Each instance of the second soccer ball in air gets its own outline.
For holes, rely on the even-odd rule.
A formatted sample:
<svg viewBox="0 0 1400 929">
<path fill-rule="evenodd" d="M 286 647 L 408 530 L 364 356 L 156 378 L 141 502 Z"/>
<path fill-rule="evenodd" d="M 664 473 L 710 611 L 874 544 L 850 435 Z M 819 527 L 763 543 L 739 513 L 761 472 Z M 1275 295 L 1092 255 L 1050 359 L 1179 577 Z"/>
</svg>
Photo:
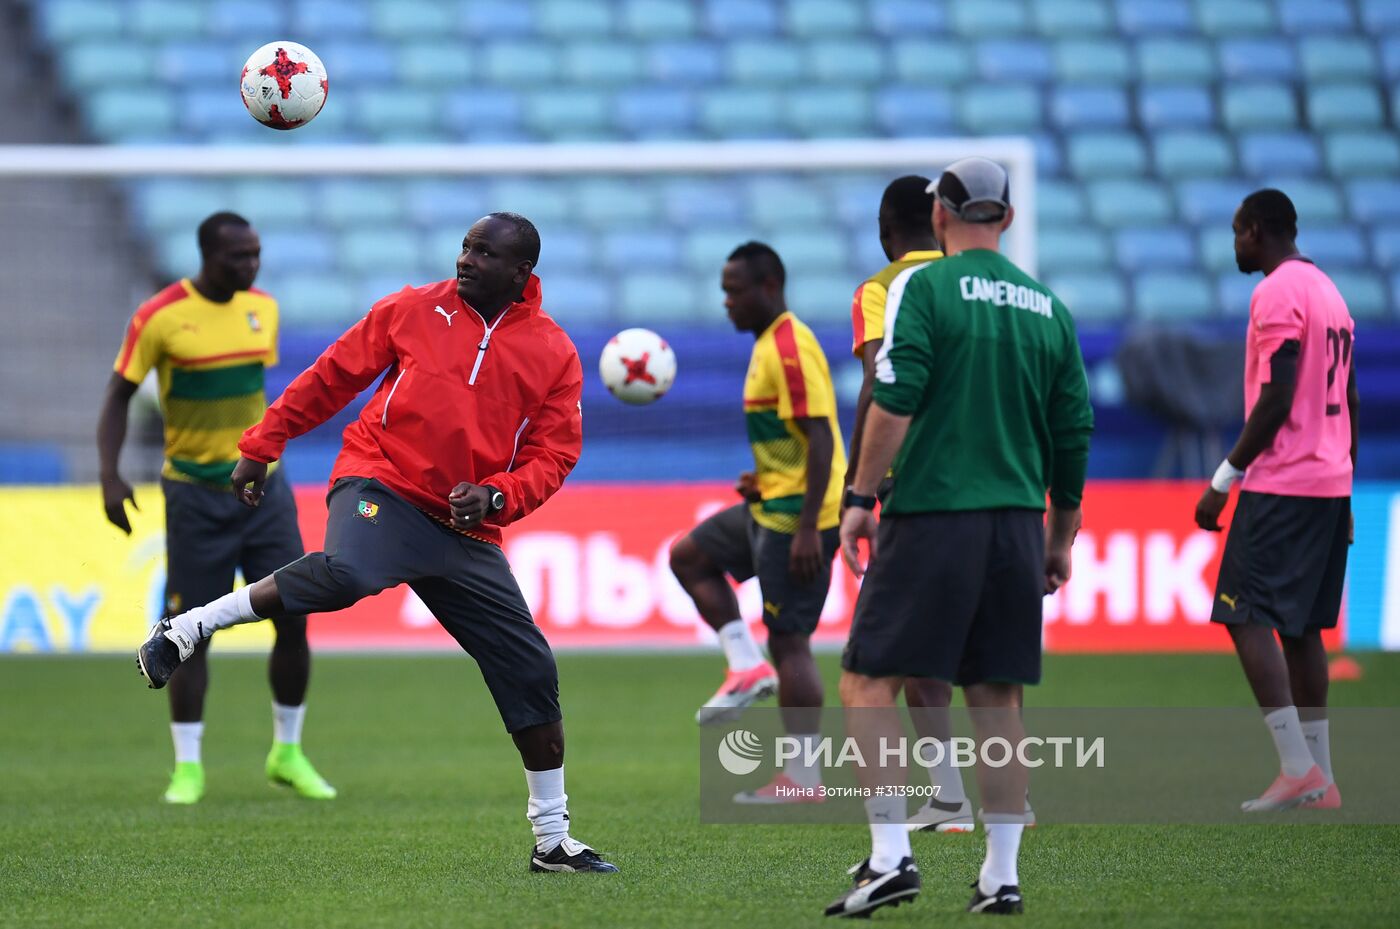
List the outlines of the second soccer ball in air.
<svg viewBox="0 0 1400 929">
<path fill-rule="evenodd" d="M 624 402 L 635 405 L 644 405 L 659 399 L 672 385 L 676 372 L 676 361 L 674 353 L 666 341 L 654 332 L 643 328 L 631 328 L 619 332 L 604 346 L 599 363 L 599 373 L 604 384 L 613 395 Z"/>
<path fill-rule="evenodd" d="M 243 102 L 251 114 L 261 123 L 275 129 L 285 130 L 297 128 L 311 121 L 321 110 L 327 97 L 328 85 L 327 73 L 320 59 L 309 49 L 297 43 L 282 41 L 266 44 L 253 53 L 246 62 L 241 75 L 241 90 Z"/>
</svg>

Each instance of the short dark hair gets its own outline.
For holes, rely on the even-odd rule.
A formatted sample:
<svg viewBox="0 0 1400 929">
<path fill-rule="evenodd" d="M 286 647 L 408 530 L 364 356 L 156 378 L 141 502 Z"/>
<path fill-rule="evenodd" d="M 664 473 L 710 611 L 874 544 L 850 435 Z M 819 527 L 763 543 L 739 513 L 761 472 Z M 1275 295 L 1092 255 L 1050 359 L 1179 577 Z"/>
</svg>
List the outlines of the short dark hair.
<svg viewBox="0 0 1400 929">
<path fill-rule="evenodd" d="M 230 211 L 220 211 L 211 215 L 201 222 L 197 231 L 197 240 L 199 249 L 202 256 L 206 256 L 218 246 L 219 231 L 228 226 L 250 227 L 251 223 L 241 215 Z"/>
<path fill-rule="evenodd" d="M 728 256 L 728 261 L 741 260 L 747 264 L 756 281 L 761 281 L 775 277 L 780 287 L 785 286 L 786 272 L 782 261 L 777 252 L 767 244 L 751 240 L 735 248 Z"/>
<path fill-rule="evenodd" d="M 497 219 L 510 223 L 514 228 L 514 244 L 520 258 L 528 260 L 534 265 L 538 265 L 541 246 L 539 233 L 534 225 L 529 219 L 518 213 L 503 211 L 488 213 L 487 217 Z"/>
<path fill-rule="evenodd" d="M 893 180 L 885 189 L 880 205 L 882 210 L 887 210 L 894 231 L 911 235 L 932 235 L 932 212 L 935 195 L 926 191 L 931 182 L 928 178 L 916 175 L 906 175 Z"/>
<path fill-rule="evenodd" d="M 1243 223 L 1255 225 L 1263 236 L 1290 241 L 1297 238 L 1297 212 L 1289 197 L 1280 190 L 1265 188 L 1245 196 L 1240 208 L 1240 216 Z"/>
</svg>

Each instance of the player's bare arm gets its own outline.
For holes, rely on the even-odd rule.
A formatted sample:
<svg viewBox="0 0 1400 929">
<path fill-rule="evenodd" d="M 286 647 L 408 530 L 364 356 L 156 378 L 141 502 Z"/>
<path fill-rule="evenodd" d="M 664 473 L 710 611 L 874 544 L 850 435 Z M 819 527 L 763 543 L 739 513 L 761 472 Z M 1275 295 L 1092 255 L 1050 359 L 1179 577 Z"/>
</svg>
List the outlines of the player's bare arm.
<svg viewBox="0 0 1400 929">
<path fill-rule="evenodd" d="M 1245 471 L 1255 458 L 1272 444 L 1275 437 L 1286 421 L 1292 406 L 1296 385 L 1292 377 L 1275 377 L 1272 381 L 1263 385 L 1257 402 L 1252 410 L 1234 447 L 1225 461 L 1239 472 Z M 1225 490 L 1219 490 L 1213 483 L 1205 489 L 1197 505 L 1195 517 L 1196 523 L 1202 530 L 1220 532 L 1219 516 L 1228 500 L 1228 484 Z"/>
<path fill-rule="evenodd" d="M 119 458 L 127 431 L 129 402 L 139 386 L 114 372 L 109 380 L 98 422 L 97 439 L 100 467 L 100 483 L 105 514 L 111 523 L 130 536 L 132 530 L 124 504 L 129 501 L 134 509 L 138 509 L 133 488 L 119 475 Z"/>
<path fill-rule="evenodd" d="M 818 577 L 822 570 L 822 544 L 818 520 L 829 482 L 834 446 L 834 438 L 828 421 L 824 418 L 803 417 L 793 420 L 807 438 L 806 469 L 806 487 L 797 527 L 790 550 L 789 572 L 796 582 L 806 584 Z"/>
<path fill-rule="evenodd" d="M 860 454 L 863 427 L 872 401 L 875 379 L 875 360 L 880 348 L 883 344 L 883 339 L 873 339 L 864 343 L 861 348 L 861 355 L 863 378 L 857 399 L 847 471 L 843 485 L 850 488 L 854 481 Z"/>
<path fill-rule="evenodd" d="M 912 416 L 893 414 L 872 402 L 869 408 L 860 451 L 861 456 L 851 488 L 852 494 L 872 498 L 878 489 L 881 479 L 888 471 L 908 431 Z M 872 509 L 850 505 L 843 514 L 840 531 L 842 557 L 854 575 L 859 578 L 865 573 L 865 566 L 860 563 L 857 545 L 860 539 L 868 540 L 871 560 L 877 555 L 875 537 L 877 524 Z"/>
</svg>

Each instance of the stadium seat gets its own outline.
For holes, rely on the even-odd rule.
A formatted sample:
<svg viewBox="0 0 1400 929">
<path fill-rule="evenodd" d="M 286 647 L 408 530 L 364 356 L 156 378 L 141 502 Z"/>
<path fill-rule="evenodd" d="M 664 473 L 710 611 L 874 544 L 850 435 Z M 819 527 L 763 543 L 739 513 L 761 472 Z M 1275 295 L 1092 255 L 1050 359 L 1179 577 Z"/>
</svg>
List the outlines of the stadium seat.
<svg viewBox="0 0 1400 929">
<path fill-rule="evenodd" d="M 1219 133 L 1208 131 L 1178 131 L 1157 134 L 1153 138 L 1153 162 L 1158 174 L 1167 179 L 1228 175 L 1234 172 L 1235 164 L 1234 153 L 1226 137 Z"/>
<path fill-rule="evenodd" d="M 1377 67 L 1374 49 L 1370 41 L 1360 36 L 1308 36 L 1299 40 L 1302 66 L 1305 79 L 1312 81 L 1344 80 L 1373 81 L 1377 75 Z"/>
<path fill-rule="evenodd" d="M 150 46 L 143 42 L 90 41 L 75 44 L 67 48 L 62 66 L 57 73 L 69 88 L 79 95 L 105 86 L 142 84 L 151 77 L 157 59 Z"/>
<path fill-rule="evenodd" d="M 201 90 L 214 89 L 204 85 L 218 85 L 217 89 L 230 97 L 226 82 L 230 74 L 237 73 L 244 63 L 226 44 L 201 40 L 173 40 L 160 45 L 147 47 L 147 53 L 155 65 L 155 71 L 169 81 Z"/>
<path fill-rule="evenodd" d="M 646 54 L 646 73 L 652 80 L 668 84 L 687 85 L 708 85 L 717 82 L 723 73 L 722 55 L 719 46 L 706 40 L 658 42 L 651 45 Z"/>
<path fill-rule="evenodd" d="M 803 41 L 828 36 L 843 37 L 860 32 L 865 27 L 865 12 L 856 0 L 807 0 L 801 3 L 791 3 L 786 6 L 785 26 L 787 33 Z"/>
<path fill-rule="evenodd" d="M 967 132 L 1005 134 L 1034 129 L 1041 124 L 1041 100 L 1038 88 L 1028 85 L 1006 84 L 974 84 L 959 88 L 955 97 L 960 124 Z"/>
<path fill-rule="evenodd" d="M 1344 217 L 1343 201 L 1335 185 L 1324 177 L 1316 175 L 1311 177 L 1264 177 L 1259 184 L 1283 190 L 1291 199 L 1299 216 L 1300 226 L 1307 226 L 1317 223 L 1340 223 Z"/>
<path fill-rule="evenodd" d="M 1130 302 L 1126 288 L 1117 272 L 1103 271 L 1054 272 L 1047 273 L 1046 284 L 1065 305 L 1078 324 L 1101 322 L 1122 322 L 1129 316 Z"/>
<path fill-rule="evenodd" d="M 159 267 L 171 277 L 176 278 L 192 276 L 198 271 L 202 262 L 202 258 L 195 235 L 190 231 L 185 230 L 164 234 L 157 242 L 157 258 Z"/>
<path fill-rule="evenodd" d="M 1350 6 L 1345 0 L 1279 0 L 1278 6 L 1279 20 L 1284 31 L 1293 35 L 1309 35 L 1327 32 L 1350 32 L 1355 25 Z"/>
<path fill-rule="evenodd" d="M 1210 47 L 1200 39 L 1187 37 L 1162 37 L 1142 40 L 1138 50 L 1138 68 L 1141 79 L 1146 82 L 1169 83 L 1194 83 L 1212 81 L 1216 75 L 1216 63 Z"/>
<path fill-rule="evenodd" d="M 518 94 L 511 90 L 482 87 L 467 91 L 457 91 L 448 94 L 443 104 L 441 118 L 443 125 L 461 137 L 481 141 L 489 141 L 495 138 L 505 140 L 522 132 L 523 105 Z"/>
<path fill-rule="evenodd" d="M 933 34 L 945 31 L 947 23 L 947 13 L 944 5 L 929 3 L 924 0 L 872 0 L 870 7 L 870 23 L 876 33 L 883 37 L 893 39 L 915 34 Z"/>
<path fill-rule="evenodd" d="M 1235 132 L 1270 129 L 1294 129 L 1297 125 L 1297 105 L 1291 88 L 1282 84 L 1240 84 L 1223 87 L 1222 117 L 1226 127 Z"/>
<path fill-rule="evenodd" d="M 1148 36 L 1160 33 L 1181 33 L 1189 31 L 1194 27 L 1194 18 L 1188 0 L 1117 0 L 1116 7 L 1118 24 L 1121 30 L 1131 36 Z"/>
<path fill-rule="evenodd" d="M 621 12 L 619 26 L 621 31 L 636 40 L 651 41 L 660 38 L 674 38 L 692 35 L 696 31 L 698 20 L 696 6 L 684 0 L 626 0 Z"/>
<path fill-rule="evenodd" d="M 323 43 L 316 50 L 337 90 L 357 84 L 372 85 L 393 81 L 397 78 L 396 70 L 398 57 L 394 49 L 382 42 L 365 39 L 347 39 Z"/>
<path fill-rule="evenodd" d="M 853 175 L 836 178 L 832 183 L 818 185 L 823 195 L 832 205 L 830 216 L 844 225 L 848 233 L 854 233 L 857 240 L 868 237 L 870 230 L 874 229 L 878 206 L 890 177 L 883 174 Z"/>
<path fill-rule="evenodd" d="M 1038 174 L 1044 177 L 1058 177 L 1065 173 L 1064 158 L 1058 135 L 1046 132 L 1041 132 L 1033 135 L 1031 139 L 1035 149 L 1036 165 Z"/>
<path fill-rule="evenodd" d="M 547 311 L 567 329 L 575 326 L 606 325 L 614 320 L 615 301 L 609 282 L 595 273 L 547 273 L 542 282 L 543 299 Z"/>
<path fill-rule="evenodd" d="M 1054 226 L 1042 221 L 1037 239 L 1037 256 L 1039 265 L 1044 268 L 1059 271 L 1106 268 L 1113 263 L 1107 238 L 1100 230 L 1078 226 Z"/>
<path fill-rule="evenodd" d="M 271 5 L 255 6 L 239 0 L 215 0 L 208 4 L 207 27 L 209 34 L 224 40 L 232 40 L 245 44 L 251 50 L 267 36 L 278 34 L 284 29 L 287 20 L 282 11 Z"/>
<path fill-rule="evenodd" d="M 726 55 L 726 71 L 733 85 L 761 85 L 794 83 L 803 76 L 803 63 L 799 49 L 792 43 L 775 38 L 765 39 L 737 40 L 728 44 Z"/>
<path fill-rule="evenodd" d="M 1203 276 L 1197 273 L 1180 271 L 1145 271 L 1134 278 L 1134 301 L 1137 318 L 1165 321 L 1199 319 L 1214 315 L 1216 303 L 1212 289 Z"/>
<path fill-rule="evenodd" d="M 1052 180 L 1042 180 L 1037 185 L 1037 220 L 1045 227 L 1056 225 L 1067 225 L 1080 222 L 1085 218 L 1086 212 L 1081 186 L 1076 183 Z"/>
<path fill-rule="evenodd" d="M 438 269 L 440 277 L 446 277 L 462 249 L 464 239 L 472 223 L 487 210 L 478 210 L 470 212 L 462 211 L 437 225 L 426 229 L 422 234 L 422 251 L 420 260 L 425 270 Z M 546 257 L 542 251 L 542 264 Z"/>
<path fill-rule="evenodd" d="M 1275 24 L 1272 8 L 1266 0 L 1229 0 L 1223 3 L 1206 0 L 1196 5 L 1197 25 L 1205 35 L 1222 38 L 1236 35 L 1268 32 L 1274 28 Z"/>
<path fill-rule="evenodd" d="M 706 26 L 711 33 L 720 37 L 751 37 L 755 35 L 773 34 L 779 32 L 780 20 L 776 6 L 768 0 L 705 0 Z"/>
<path fill-rule="evenodd" d="M 714 292 L 718 293 L 720 273 L 726 258 L 736 247 L 753 238 L 753 228 L 745 224 L 729 227 L 717 226 L 686 232 L 682 248 L 683 261 L 687 270 L 698 277 L 711 280 Z"/>
<path fill-rule="evenodd" d="M 776 91 L 726 87 L 703 92 L 700 102 L 700 125 L 710 135 L 721 138 L 744 138 L 773 137 L 775 126 L 781 124 L 783 108 L 780 95 Z"/>
<path fill-rule="evenodd" d="M 1355 181 L 1347 185 L 1347 200 L 1351 214 L 1355 218 L 1368 223 L 1381 222 L 1391 222 L 1400 223 L 1400 183 L 1392 179 L 1368 179 Z"/>
<path fill-rule="evenodd" d="M 1138 115 L 1144 126 L 1150 129 L 1209 127 L 1215 122 L 1215 110 L 1214 99 L 1208 88 L 1202 85 L 1168 85 L 1146 84 L 1138 88 Z"/>
<path fill-rule="evenodd" d="M 345 277 L 333 272 L 316 273 L 294 272 L 265 282 L 273 294 L 277 297 L 284 327 L 321 325 L 339 327 L 362 316 L 369 306 L 357 292 L 357 288 Z"/>
<path fill-rule="evenodd" d="M 1376 86 L 1365 84 L 1326 84 L 1309 88 L 1307 92 L 1307 110 L 1309 123 L 1314 130 L 1326 131 L 1336 129 L 1365 128 L 1380 126 L 1384 120 L 1383 104 Z"/>
<path fill-rule="evenodd" d="M 873 85 L 885 76 L 887 51 L 884 47 L 867 40 L 822 40 L 807 44 L 804 52 L 805 70 L 809 78 L 817 83 Z"/>
<path fill-rule="evenodd" d="M 459 5 L 459 26 L 465 38 L 473 40 L 489 39 L 493 41 L 532 35 L 534 31 L 534 15 L 532 6 L 513 0 L 472 0 Z"/>
<path fill-rule="evenodd" d="M 566 223 L 547 222 L 538 227 L 541 238 L 541 264 L 551 276 L 555 270 L 565 273 L 583 273 L 596 270 L 599 237 L 596 231 Z"/>
<path fill-rule="evenodd" d="M 815 269 L 788 283 L 786 294 L 789 306 L 796 315 L 811 326 L 842 326 L 849 332 L 851 321 L 851 296 L 853 289 L 850 277 L 823 272 Z M 840 359 L 839 354 L 829 360 L 836 361 Z"/>
<path fill-rule="evenodd" d="M 991 38 L 978 42 L 976 48 L 976 61 L 978 74 L 981 79 L 992 82 L 1007 81 L 1041 82 L 1051 78 L 1053 67 L 1050 48 L 1038 38 Z"/>
<path fill-rule="evenodd" d="M 405 181 L 404 218 L 427 229 L 444 223 L 456 230 L 451 245 L 454 250 L 459 247 L 470 223 L 495 207 L 488 203 L 485 182 L 474 178 L 420 178 Z"/>
<path fill-rule="evenodd" d="M 33 4 L 32 11 L 42 35 L 51 42 L 60 46 L 79 39 L 92 37 L 101 40 L 109 40 L 123 31 L 123 18 L 127 11 L 123 6 L 100 0 L 49 0 L 45 2 Z"/>
<path fill-rule="evenodd" d="M 1176 183 L 1176 198 L 1177 208 L 1182 218 L 1195 225 L 1206 227 L 1221 225 L 1228 228 L 1232 221 L 1234 214 L 1244 197 L 1256 189 L 1255 185 L 1236 179 L 1189 179 Z"/>
<path fill-rule="evenodd" d="M 1076 37 L 1088 34 L 1108 32 L 1114 23 L 1107 0 L 1032 0 L 1031 10 L 1033 23 L 1036 31 L 1045 36 L 1067 36 Z"/>
<path fill-rule="evenodd" d="M 979 0 L 975 3 L 950 3 L 950 31 L 959 35 L 973 38 L 994 37 L 1025 33 L 1030 25 L 1026 9 L 1021 0 Z"/>
<path fill-rule="evenodd" d="M 125 24 L 130 33 L 143 39 L 152 40 L 200 36 L 204 31 L 206 8 L 204 3 L 190 3 L 179 0 L 135 0 L 128 8 Z"/>
<path fill-rule="evenodd" d="M 678 234 L 669 230 L 659 231 L 653 228 L 606 231 L 601 237 L 600 255 L 603 268 L 609 271 L 618 272 L 640 267 L 660 271 L 679 270 L 681 266 L 681 242 Z"/>
<path fill-rule="evenodd" d="M 1312 258 L 1324 270 L 1341 267 L 1354 268 L 1364 263 L 1367 258 L 1366 247 L 1361 233 L 1353 227 L 1338 226 L 1330 227 L 1311 226 L 1300 224 L 1298 243 L 1300 251 Z"/>
<path fill-rule="evenodd" d="M 243 215 L 260 228 L 263 223 L 279 223 L 305 225 L 311 231 L 315 231 L 318 214 L 313 190 L 306 184 L 296 179 L 268 178 L 257 177 L 233 181 L 228 190 L 226 208 Z"/>
<path fill-rule="evenodd" d="M 1088 184 L 1090 216 L 1098 222 L 1109 227 L 1156 225 L 1170 221 L 1172 212 L 1170 200 L 1165 190 L 1158 183 L 1137 179 L 1121 179 L 1119 180 L 1093 181 Z"/>
<path fill-rule="evenodd" d="M 642 77 L 644 66 L 642 53 L 635 43 L 619 41 L 581 41 L 569 43 L 563 47 L 562 77 L 573 84 L 588 86 L 602 84 L 609 85 L 634 82 Z"/>
<path fill-rule="evenodd" d="M 418 237 L 400 228 L 354 228 L 343 233 L 337 244 L 336 255 L 341 268 L 351 274 L 372 267 L 377 273 L 401 275 L 407 281 L 419 277 L 419 263 L 423 253 Z M 445 271 L 448 266 L 444 265 L 441 270 Z"/>
<path fill-rule="evenodd" d="M 892 85 L 877 91 L 875 99 L 875 119 L 880 129 L 888 135 L 925 137 L 949 132 L 955 121 L 953 92 L 945 88 L 903 85 Z"/>
<path fill-rule="evenodd" d="M 972 51 L 965 45 L 945 40 L 923 39 L 898 39 L 893 43 L 892 56 L 894 74 L 899 80 L 913 84 L 950 85 L 969 80 L 973 73 Z"/>
<path fill-rule="evenodd" d="M 316 194 L 319 204 L 317 215 L 334 225 L 342 227 L 377 224 L 393 224 L 401 214 L 401 195 L 397 184 L 390 181 L 371 181 L 363 179 L 336 178 L 319 182 L 316 186 Z"/>
<path fill-rule="evenodd" d="M 488 82 L 510 88 L 548 83 L 558 78 L 560 61 L 556 46 L 544 42 L 503 41 L 487 45 L 480 74 Z"/>
<path fill-rule="evenodd" d="M 1114 251 L 1118 266 L 1126 272 L 1132 273 L 1157 268 L 1189 268 L 1196 264 L 1196 256 L 1193 242 L 1185 230 L 1177 225 L 1156 227 L 1133 227 L 1120 230 L 1114 235 Z"/>
<path fill-rule="evenodd" d="M 437 94 L 421 89 L 413 93 L 404 93 L 401 89 L 364 87 L 354 91 L 352 109 L 356 123 L 361 129 L 378 135 L 405 130 L 426 130 L 438 123 L 441 115 L 441 102 Z"/>
<path fill-rule="evenodd" d="M 1225 40 L 1220 43 L 1219 53 L 1222 76 L 1228 80 L 1236 81 L 1253 80 L 1270 80 L 1291 81 L 1297 77 L 1298 65 L 1292 42 L 1279 38 L 1251 37 Z"/>
<path fill-rule="evenodd" d="M 1346 302 L 1349 311 L 1355 319 L 1374 320 L 1386 318 L 1390 307 L 1386 286 L 1380 275 L 1372 271 L 1354 270 L 1338 270 L 1334 272 L 1324 267 Z"/>
<path fill-rule="evenodd" d="M 178 116 L 173 95 L 151 95 L 140 89 L 104 89 L 90 93 L 84 109 L 84 115 L 90 131 L 99 138 L 128 142 L 163 140 L 173 133 Z"/>
<path fill-rule="evenodd" d="M 1089 129 L 1115 129 L 1126 125 L 1130 119 L 1126 91 L 1120 87 L 1066 84 L 1055 88 L 1052 94 L 1050 109 L 1053 123 L 1065 133 Z"/>
<path fill-rule="evenodd" d="M 1400 32 L 1400 5 L 1395 4 L 1392 0 L 1360 0 L 1362 22 L 1370 34 L 1384 34 Z"/>
<path fill-rule="evenodd" d="M 1234 265 L 1233 252 L 1231 252 L 1231 268 L 1217 275 L 1215 289 L 1216 300 L 1224 318 L 1244 318 L 1248 316 L 1253 292 L 1260 279 L 1256 275 L 1242 275 Z"/>
<path fill-rule="evenodd" d="M 1309 134 L 1294 132 L 1262 132 L 1243 135 L 1239 141 L 1240 162 L 1245 172 L 1251 175 L 1286 174 L 1308 175 L 1316 172 L 1322 163 L 1315 137 Z"/>
<path fill-rule="evenodd" d="M 609 95 L 603 92 L 570 86 L 541 89 L 525 98 L 524 125 L 541 139 L 558 140 L 602 139 L 606 137 L 609 120 Z"/>
<path fill-rule="evenodd" d="M 1218 273 L 1237 269 L 1234 251 L 1234 236 L 1233 229 L 1227 226 L 1210 226 L 1201 229 L 1198 236 L 1197 250 L 1204 268 L 1213 273 Z"/>
<path fill-rule="evenodd" d="M 1147 155 L 1141 137 L 1134 133 L 1118 132 L 1083 132 L 1070 137 L 1067 144 L 1068 160 L 1070 168 L 1077 177 L 1086 180 L 1117 176 L 1136 176 L 1144 174 L 1147 164 Z"/>
<path fill-rule="evenodd" d="M 1333 174 L 1342 179 L 1355 176 L 1365 176 L 1393 174 L 1400 170 L 1400 147 L 1393 134 L 1378 132 L 1336 132 L 1326 136 L 1324 141 L 1327 163 Z"/>
<path fill-rule="evenodd" d="M 624 136 L 642 139 L 684 139 L 693 137 L 698 107 L 693 92 L 682 88 L 642 86 L 620 91 L 614 98 L 614 121 Z"/>
<path fill-rule="evenodd" d="M 570 207 L 562 185 L 558 180 L 542 181 L 537 177 L 509 177 L 493 176 L 487 186 L 487 202 L 493 204 L 509 204 L 509 209 L 522 214 L 533 220 L 539 226 L 547 226 L 564 222 L 569 214 Z"/>
<path fill-rule="evenodd" d="M 615 4 L 608 0 L 535 0 L 535 28 L 543 36 L 564 40 L 590 36 L 604 36 L 613 30 L 613 15 Z"/>
<path fill-rule="evenodd" d="M 871 108 L 868 95 L 861 89 L 850 87 L 816 86 L 792 90 L 787 95 L 787 125 L 799 136 L 809 138 L 856 138 L 869 136 L 871 132 L 870 116 Z"/>
<path fill-rule="evenodd" d="M 1055 77 L 1061 81 L 1109 84 L 1127 83 L 1131 77 L 1130 57 L 1126 45 L 1117 39 L 1069 38 L 1054 43 L 1053 52 Z"/>
<path fill-rule="evenodd" d="M 681 232 L 700 226 L 734 226 L 740 223 L 746 214 L 741 193 L 736 185 L 730 181 L 717 179 L 685 179 L 679 180 L 663 181 L 660 192 L 662 212 L 668 222 L 676 226 Z"/>
<path fill-rule="evenodd" d="M 203 86 L 181 95 L 178 110 L 178 118 L 181 129 L 199 137 L 216 136 L 230 136 L 253 130 L 255 126 L 246 109 L 226 88 L 214 90 Z"/>
<path fill-rule="evenodd" d="M 1381 66 L 1385 78 L 1393 82 L 1400 79 L 1400 33 L 1386 38 L 1381 43 Z"/>
<path fill-rule="evenodd" d="M 437 40 L 405 42 L 397 48 L 397 74 L 406 82 L 436 89 L 465 83 L 474 75 L 476 58 L 464 52 L 459 43 Z"/>
<path fill-rule="evenodd" d="M 794 178 L 759 177 L 739 182 L 744 194 L 749 220 L 765 231 L 793 226 L 808 228 L 818 227 L 830 219 L 831 208 L 822 191 L 816 186 Z"/>
<path fill-rule="evenodd" d="M 375 34 L 392 37 L 400 40 L 448 35 L 455 29 L 455 16 L 451 5 L 421 0 L 375 0 L 369 11 L 370 28 Z"/>
<path fill-rule="evenodd" d="M 1385 225 L 1377 227 L 1373 230 L 1371 241 L 1371 252 L 1377 264 L 1383 269 L 1390 272 L 1400 272 L 1400 225 Z"/>
<path fill-rule="evenodd" d="M 640 226 L 655 222 L 660 211 L 656 188 L 651 183 L 639 183 L 635 179 L 613 178 L 589 178 L 578 181 L 574 186 L 573 215 L 599 233 L 623 225 Z"/>
<path fill-rule="evenodd" d="M 620 323 L 638 325 L 655 326 L 669 322 L 690 321 L 696 306 L 697 286 L 691 275 L 673 272 L 638 271 L 621 277 L 621 281 L 617 317 Z M 715 315 L 722 320 L 723 312 L 716 287 Z"/>
</svg>

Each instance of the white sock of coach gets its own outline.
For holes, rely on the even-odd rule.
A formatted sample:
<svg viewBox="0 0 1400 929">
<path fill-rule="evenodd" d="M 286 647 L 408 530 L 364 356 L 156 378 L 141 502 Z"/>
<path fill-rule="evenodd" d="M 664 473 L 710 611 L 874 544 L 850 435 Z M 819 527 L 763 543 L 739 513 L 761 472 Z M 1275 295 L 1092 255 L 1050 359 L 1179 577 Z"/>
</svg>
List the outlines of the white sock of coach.
<svg viewBox="0 0 1400 929">
<path fill-rule="evenodd" d="M 232 626 L 264 619 L 256 614 L 251 607 L 250 585 L 246 585 L 233 592 L 226 594 L 203 606 L 194 608 L 171 618 L 171 626 L 187 635 L 193 641 L 209 638 L 215 631 Z"/>
<path fill-rule="evenodd" d="M 559 846 L 568 835 L 567 795 L 564 789 L 564 770 L 562 766 L 553 770 L 537 771 L 525 770 L 529 794 L 527 816 L 532 826 L 538 850 L 546 854 Z"/>
<path fill-rule="evenodd" d="M 940 743 L 941 751 L 929 742 L 919 746 L 920 755 L 924 762 L 937 761 L 936 765 L 931 763 L 927 769 L 931 785 L 935 790 L 934 799 L 944 803 L 963 803 L 966 798 L 960 771 L 953 763 L 952 740 L 945 740 Z"/>
<path fill-rule="evenodd" d="M 719 640 L 727 660 L 730 671 L 740 672 L 759 666 L 764 660 L 761 651 L 748 626 L 742 619 L 735 619 L 722 626 L 717 632 Z"/>
<path fill-rule="evenodd" d="M 1290 777 L 1298 777 L 1306 773 L 1314 762 L 1305 739 L 1297 708 L 1293 706 L 1279 708 L 1264 716 L 1264 722 L 1268 726 L 1279 756 L 1283 773 Z"/>
<path fill-rule="evenodd" d="M 979 889 L 984 894 L 995 894 L 1002 886 L 1019 884 L 1017 873 L 1017 865 L 1020 843 L 1024 828 L 1024 823 L 987 823 L 984 815 L 984 827 L 987 838 L 987 851 L 979 876 Z"/>
<path fill-rule="evenodd" d="M 912 857 L 909 834 L 906 824 L 906 799 L 902 796 L 875 796 L 864 801 L 872 840 L 872 849 L 869 861 L 871 869 L 878 872 L 886 872 L 896 868 L 905 857 Z"/>
</svg>

